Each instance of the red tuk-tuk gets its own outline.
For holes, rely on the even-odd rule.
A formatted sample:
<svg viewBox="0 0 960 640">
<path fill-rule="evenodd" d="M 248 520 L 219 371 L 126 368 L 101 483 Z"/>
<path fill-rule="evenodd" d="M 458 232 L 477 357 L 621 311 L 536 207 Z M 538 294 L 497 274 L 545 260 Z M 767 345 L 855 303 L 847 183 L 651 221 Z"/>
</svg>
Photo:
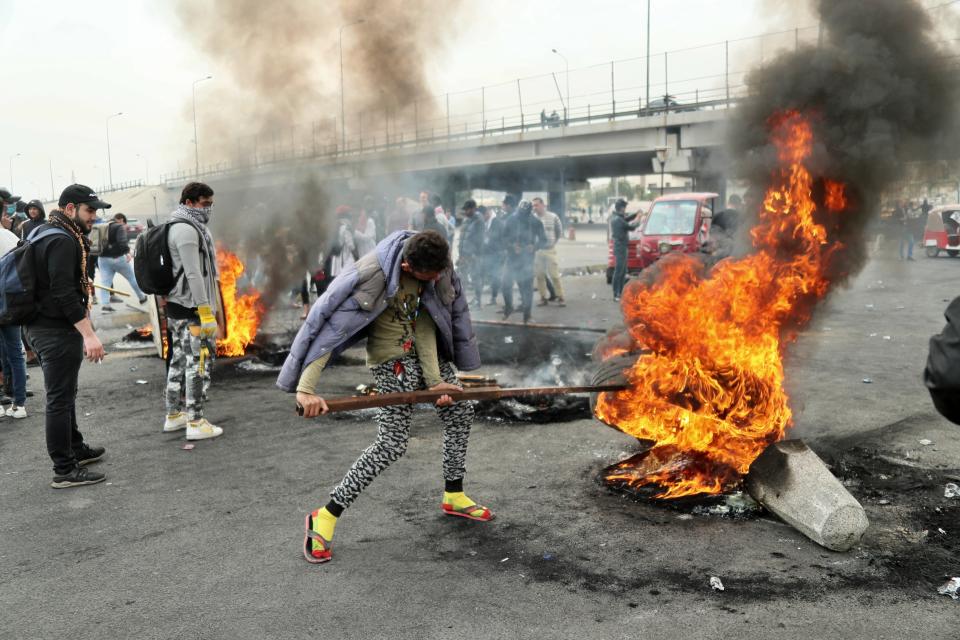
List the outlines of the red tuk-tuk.
<svg viewBox="0 0 960 640">
<path fill-rule="evenodd" d="M 941 251 L 945 251 L 951 258 L 960 255 L 960 204 L 950 204 L 936 207 L 928 213 L 923 238 L 923 243 L 928 257 L 937 257 Z"/>
<path fill-rule="evenodd" d="M 663 195 L 654 201 L 640 228 L 642 236 L 638 249 L 640 262 L 644 269 L 666 254 L 679 251 L 685 253 L 699 252 L 709 241 L 709 235 L 715 202 L 719 195 L 715 193 L 700 192 Z"/>
</svg>

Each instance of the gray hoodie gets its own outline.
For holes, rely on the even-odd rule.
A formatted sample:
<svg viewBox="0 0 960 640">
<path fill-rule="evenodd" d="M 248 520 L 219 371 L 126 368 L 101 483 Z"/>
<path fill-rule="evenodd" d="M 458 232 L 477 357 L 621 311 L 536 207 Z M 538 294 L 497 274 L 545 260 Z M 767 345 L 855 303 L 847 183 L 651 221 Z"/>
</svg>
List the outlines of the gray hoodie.
<svg viewBox="0 0 960 640">
<path fill-rule="evenodd" d="M 168 231 L 168 240 L 174 273 L 178 273 L 183 270 L 170 294 L 166 297 L 168 301 L 193 310 L 202 305 L 215 306 L 217 285 L 216 274 L 212 261 L 216 256 L 209 256 L 204 242 L 201 238 L 198 230 L 191 223 L 181 222 L 171 225 Z"/>
</svg>

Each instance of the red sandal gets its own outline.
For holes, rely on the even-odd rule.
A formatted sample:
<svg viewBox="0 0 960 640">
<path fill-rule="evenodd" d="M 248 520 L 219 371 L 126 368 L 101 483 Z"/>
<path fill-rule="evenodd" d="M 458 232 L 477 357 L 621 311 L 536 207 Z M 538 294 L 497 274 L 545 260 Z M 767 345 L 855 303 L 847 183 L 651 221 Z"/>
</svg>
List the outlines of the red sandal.
<svg viewBox="0 0 960 640">
<path fill-rule="evenodd" d="M 332 541 L 326 539 L 320 534 L 312 529 L 313 513 L 306 515 L 304 546 L 303 551 L 305 559 L 312 564 L 319 564 L 327 562 L 332 559 Z M 318 550 L 313 550 L 312 540 L 316 540 L 320 542 L 323 548 Z"/>
<path fill-rule="evenodd" d="M 446 515 L 464 517 L 473 520 L 486 522 L 494 519 L 494 514 L 488 508 L 478 504 L 471 505 L 458 510 L 453 505 L 446 503 L 442 503 L 441 508 Z M 473 514 L 478 511 L 482 511 L 478 516 Z"/>
</svg>

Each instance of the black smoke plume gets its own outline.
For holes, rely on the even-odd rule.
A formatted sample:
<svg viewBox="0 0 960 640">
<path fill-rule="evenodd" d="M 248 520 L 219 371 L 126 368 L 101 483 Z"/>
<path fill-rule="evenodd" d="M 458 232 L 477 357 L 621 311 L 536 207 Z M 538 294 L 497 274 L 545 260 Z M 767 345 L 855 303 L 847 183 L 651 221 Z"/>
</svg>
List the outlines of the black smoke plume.
<svg viewBox="0 0 960 640">
<path fill-rule="evenodd" d="M 748 202 L 747 218 L 756 212 L 772 171 L 777 166 L 776 153 L 770 142 L 769 118 L 782 111 L 797 110 L 811 119 L 814 129 L 815 145 L 809 168 L 814 176 L 845 182 L 851 197 L 850 206 L 833 226 L 831 236 L 845 245 L 847 250 L 837 253 L 829 275 L 838 282 L 859 271 L 866 259 L 864 231 L 871 217 L 877 215 L 883 192 L 902 175 L 907 162 L 930 161 L 957 154 L 958 61 L 941 46 L 931 15 L 915 0 L 814 0 L 822 30 L 820 42 L 781 55 L 748 75 L 748 98 L 733 111 L 730 142 L 737 173 L 749 182 L 752 202 Z"/>
</svg>

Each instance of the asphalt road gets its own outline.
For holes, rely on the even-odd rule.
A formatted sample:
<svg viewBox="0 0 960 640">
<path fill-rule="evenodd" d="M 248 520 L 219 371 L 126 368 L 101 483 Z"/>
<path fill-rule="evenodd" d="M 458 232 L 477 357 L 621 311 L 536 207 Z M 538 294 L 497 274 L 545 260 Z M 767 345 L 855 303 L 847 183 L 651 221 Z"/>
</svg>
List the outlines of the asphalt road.
<svg viewBox="0 0 960 640">
<path fill-rule="evenodd" d="M 484 525 L 441 515 L 440 430 L 430 409 L 417 410 L 409 453 L 371 486 L 339 522 L 332 563 L 310 567 L 300 555 L 304 513 L 326 502 L 328 491 L 376 434 L 370 414 L 306 421 L 293 415 L 291 398 L 273 388 L 274 374 L 219 364 L 207 416 L 225 429 L 225 436 L 184 451 L 182 437 L 161 434 L 163 364 L 143 351 L 112 350 L 105 363 L 82 368 L 78 415 L 88 441 L 108 447 L 105 484 L 62 491 L 49 489 L 50 465 L 43 443 L 42 392 L 28 406 L 31 418 L 0 423 L 0 639 L 66 638 L 646 638 L 956 638 L 960 604 L 936 593 L 936 586 L 960 572 L 960 501 L 943 498 L 943 485 L 960 465 L 958 430 L 935 415 L 919 379 L 929 335 L 939 330 L 946 301 L 957 294 L 960 260 L 943 259 L 905 263 L 882 257 L 827 302 L 811 328 L 789 349 L 788 385 L 796 415 L 794 431 L 830 462 L 867 509 L 872 525 L 861 545 L 848 553 L 829 553 L 770 516 L 737 519 L 699 515 L 635 501 L 601 487 L 596 478 L 601 468 L 633 450 L 634 440 L 591 420 L 529 425 L 480 419 L 475 425 L 468 460 L 467 491 L 496 511 L 497 519 Z M 585 326 L 615 323 L 618 313 L 601 275 L 567 278 L 569 307 L 538 309 L 537 320 Z M 328 372 L 328 394 L 347 393 L 370 376 L 361 365 L 344 365 Z M 108 343 L 118 341 L 125 329 L 104 330 Z M 721 577 L 726 591 L 711 590 L 710 576 Z M 491 365 L 485 372 L 524 374 Z M 33 389 L 39 387 L 40 371 L 31 368 Z"/>
</svg>

